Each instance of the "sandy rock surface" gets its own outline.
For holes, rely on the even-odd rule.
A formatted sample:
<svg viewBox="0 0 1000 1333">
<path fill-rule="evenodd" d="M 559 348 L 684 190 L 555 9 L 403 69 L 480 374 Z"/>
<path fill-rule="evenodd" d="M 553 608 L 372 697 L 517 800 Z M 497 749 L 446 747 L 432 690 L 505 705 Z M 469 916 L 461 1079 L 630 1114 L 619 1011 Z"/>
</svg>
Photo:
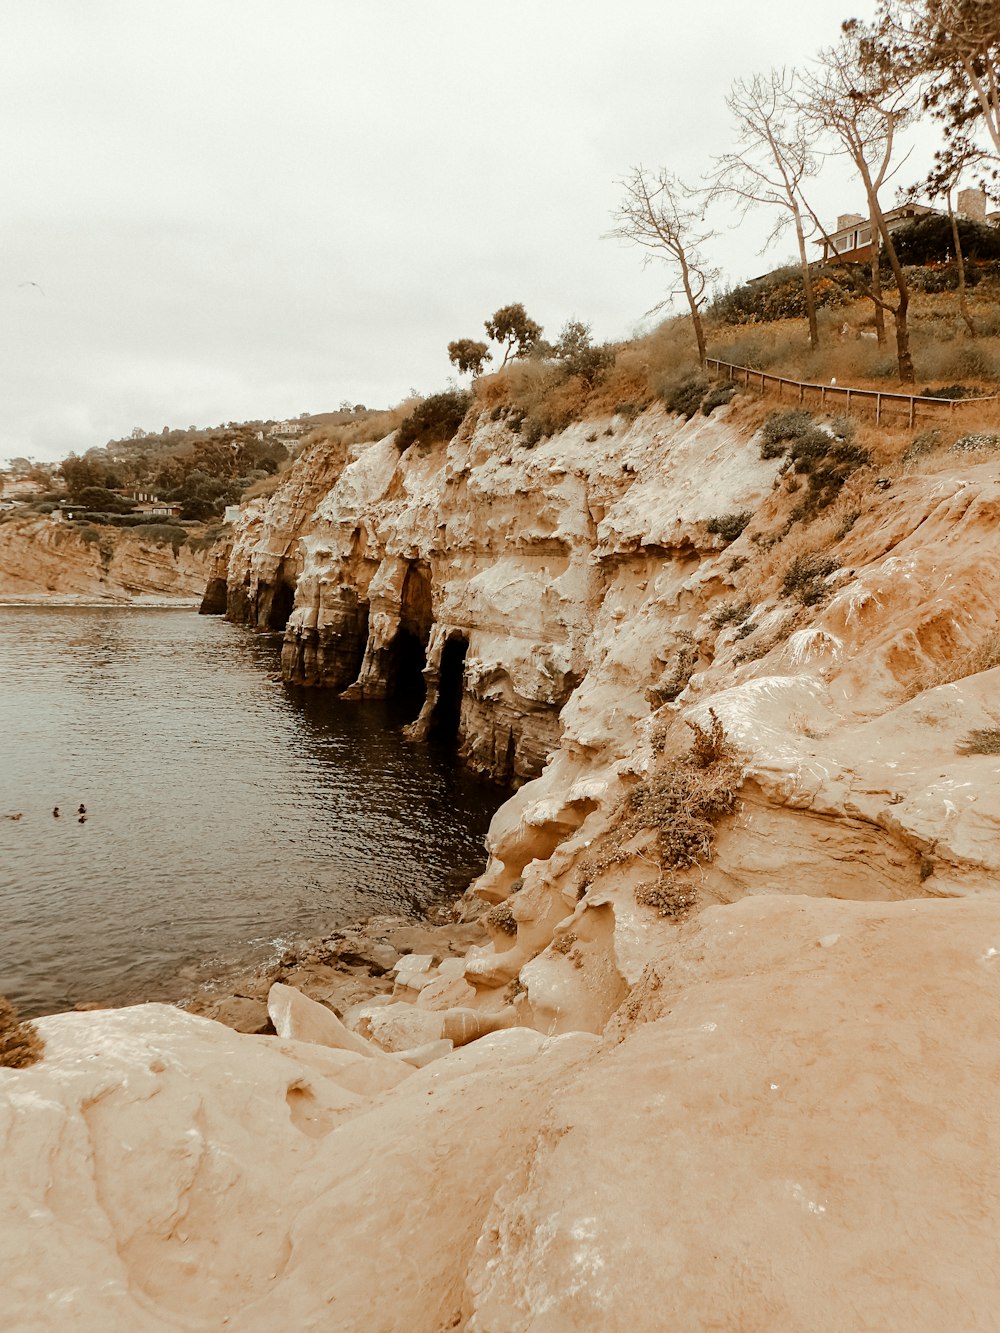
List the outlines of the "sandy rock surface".
<svg viewBox="0 0 1000 1333">
<path fill-rule="evenodd" d="M 581 1034 L 549 1039 L 523 1028 L 494 1034 L 414 1070 L 401 1061 L 289 1040 L 243 1036 L 161 1005 L 41 1020 L 48 1050 L 42 1065 L 0 1073 L 0 1152 L 4 1326 L 21 1329 L 327 1328 L 432 1333 L 451 1327 L 494 1333 L 541 1329 L 645 1330 L 722 1328 L 788 1330 L 995 1328 L 1000 1252 L 1000 1116 L 993 1091 L 1000 1064 L 995 1002 L 1000 952 L 1000 906 L 995 901 L 856 903 L 776 896 L 710 909 L 674 934 L 603 1038 Z"/>
</svg>

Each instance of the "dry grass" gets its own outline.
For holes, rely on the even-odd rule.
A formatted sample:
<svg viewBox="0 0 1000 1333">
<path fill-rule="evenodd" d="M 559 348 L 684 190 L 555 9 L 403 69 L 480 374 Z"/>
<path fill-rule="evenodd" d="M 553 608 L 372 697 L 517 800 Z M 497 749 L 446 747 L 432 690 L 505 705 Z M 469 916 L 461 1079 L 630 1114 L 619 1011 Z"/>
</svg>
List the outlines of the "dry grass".
<svg viewBox="0 0 1000 1333">
<path fill-rule="evenodd" d="M 909 685 L 903 698 L 909 700 L 926 691 L 1000 666 L 1000 632 L 994 631 L 965 653 L 920 673 Z"/>
<path fill-rule="evenodd" d="M 827 384 L 834 378 L 840 384 L 891 391 L 898 388 L 895 342 L 890 321 L 887 345 L 880 348 L 873 338 L 857 336 L 872 331 L 871 303 L 857 299 L 846 306 L 819 311 L 821 346 L 815 353 L 810 349 L 805 319 L 786 319 L 758 325 L 727 325 L 714 320 L 709 329 L 709 355 L 810 383 Z M 959 316 L 956 293 L 912 292 L 910 308 L 910 335 L 919 389 L 961 382 L 988 394 L 995 392 L 1000 373 L 1000 340 L 996 310 L 996 285 L 984 281 L 970 296 L 970 309 L 981 335 L 970 339 Z"/>
<path fill-rule="evenodd" d="M 958 752 L 965 755 L 1000 755 L 1000 726 L 991 728 L 977 729 L 971 730 L 958 746 Z"/>
<path fill-rule="evenodd" d="M 15 1008 L 7 998 L 0 995 L 0 1067 L 25 1068 L 41 1060 L 45 1044 L 33 1023 L 19 1019 Z"/>
</svg>

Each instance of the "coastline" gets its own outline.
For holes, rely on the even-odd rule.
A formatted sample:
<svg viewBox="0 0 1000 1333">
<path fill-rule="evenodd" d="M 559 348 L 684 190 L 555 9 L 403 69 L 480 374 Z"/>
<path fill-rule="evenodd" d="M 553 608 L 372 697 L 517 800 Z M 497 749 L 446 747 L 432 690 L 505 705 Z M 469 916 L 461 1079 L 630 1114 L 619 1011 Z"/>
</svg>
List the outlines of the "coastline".
<svg viewBox="0 0 1000 1333">
<path fill-rule="evenodd" d="M 0 593 L 0 608 L 14 608 L 45 607 L 91 609 L 114 607 L 129 609 L 187 609 L 198 610 L 202 599 L 194 597 L 170 597 L 153 594 L 137 594 L 132 597 L 118 597 L 111 595 L 96 599 L 93 594 L 33 594 L 7 595 Z"/>
<path fill-rule="evenodd" d="M 278 981 L 331 1008 L 341 1019 L 354 1007 L 382 997 L 388 1003 L 395 985 L 394 965 L 406 955 L 432 956 L 435 964 L 446 958 L 463 958 L 472 946 L 488 944 L 489 936 L 478 920 L 461 920 L 462 896 L 452 902 L 433 903 L 420 918 L 379 914 L 366 917 L 320 936 L 291 941 L 262 959 L 256 952 L 215 963 L 197 963 L 177 975 L 175 984 L 154 989 L 154 999 L 193 1014 L 210 1018 L 236 1031 L 253 1034 L 274 1033 L 267 1009 L 268 992 Z M 65 1013 L 125 1008 L 151 1001 L 149 995 L 112 1002 L 81 1002 Z M 163 990 L 174 993 L 164 1001 Z"/>
</svg>

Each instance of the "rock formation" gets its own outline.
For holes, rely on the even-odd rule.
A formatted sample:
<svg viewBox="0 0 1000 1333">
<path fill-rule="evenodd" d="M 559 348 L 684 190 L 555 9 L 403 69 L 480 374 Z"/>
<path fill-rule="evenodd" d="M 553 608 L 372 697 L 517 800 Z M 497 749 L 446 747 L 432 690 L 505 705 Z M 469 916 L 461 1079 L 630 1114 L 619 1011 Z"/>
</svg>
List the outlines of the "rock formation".
<svg viewBox="0 0 1000 1333">
<path fill-rule="evenodd" d="M 203 594 L 210 565 L 210 546 L 200 541 L 173 546 L 170 541 L 156 540 L 141 528 L 82 528 L 35 514 L 7 518 L 0 526 L 0 601 L 26 602 L 60 600 L 127 602 L 145 599 L 197 602 Z"/>
<path fill-rule="evenodd" d="M 909 471 L 891 441 L 819 512 L 801 510 L 803 479 L 780 459 L 761 459 L 753 411 L 738 406 L 684 423 L 655 409 L 636 419 L 582 422 L 530 450 L 493 418 L 468 422 L 450 444 L 398 453 L 391 437 L 335 456 L 318 445 L 239 523 L 226 578 L 228 613 L 274 629 L 284 618 L 287 677 L 361 698 L 395 695 L 410 701 L 413 738 L 450 730 L 473 767 L 523 784 L 493 819 L 488 867 L 463 904 L 486 933 L 460 956 L 426 935 L 410 954 L 378 952 L 379 994 L 330 984 L 312 1000 L 279 983 L 266 998 L 276 1036 L 250 1036 L 159 1006 L 41 1020 L 47 1055 L 32 1069 L 0 1072 L 4 1273 L 0 1310 L 12 1327 L 325 1328 L 504 1333 L 539 1330 L 995 1328 L 1000 1195 L 993 1175 L 1000 1135 L 991 1075 L 1000 1058 L 994 1010 L 1000 951 L 1000 563 L 997 559 L 1000 466 L 988 453 L 944 453 Z"/>
</svg>

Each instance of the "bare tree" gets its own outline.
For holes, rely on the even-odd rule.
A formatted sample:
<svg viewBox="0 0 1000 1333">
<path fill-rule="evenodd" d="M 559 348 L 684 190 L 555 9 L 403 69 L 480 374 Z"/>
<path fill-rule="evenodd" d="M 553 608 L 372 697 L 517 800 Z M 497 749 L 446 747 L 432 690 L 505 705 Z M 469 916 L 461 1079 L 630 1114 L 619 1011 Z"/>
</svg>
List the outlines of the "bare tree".
<svg viewBox="0 0 1000 1333">
<path fill-rule="evenodd" d="M 700 365 L 705 366 L 706 342 L 701 312 L 708 284 L 717 274 L 708 267 L 700 248 L 716 234 L 704 221 L 707 192 L 687 186 L 676 176 L 662 168 L 654 174 L 637 165 L 620 183 L 624 191 L 622 201 L 612 216 L 616 224 L 607 235 L 624 239 L 644 249 L 644 263 L 663 261 L 674 271 L 676 282 L 670 293 L 648 313 L 662 309 L 682 292 L 688 305 L 696 340 Z"/>
<path fill-rule="evenodd" d="M 732 86 L 727 101 L 736 129 L 735 149 L 719 158 L 714 188 L 741 201 L 743 216 L 753 206 L 766 206 L 780 210 L 764 246 L 765 251 L 790 224 L 794 228 L 801 269 L 811 348 L 818 348 L 819 340 L 812 277 L 806 248 L 807 232 L 813 229 L 801 199 L 802 181 L 816 173 L 817 159 L 814 149 L 818 131 L 800 112 L 796 100 L 796 72 L 773 68 L 768 75 L 755 75 L 749 81 L 738 79 Z"/>
<path fill-rule="evenodd" d="M 869 34 L 896 67 L 924 80 L 924 104 L 943 125 L 945 146 L 937 155 L 937 167 L 931 178 L 940 193 L 959 166 L 975 160 L 991 163 L 994 181 L 1000 173 L 1000 4 L 995 0 L 880 0 Z"/>
<path fill-rule="evenodd" d="M 839 44 L 822 52 L 816 64 L 802 76 L 803 95 L 800 106 L 809 121 L 829 134 L 840 153 L 849 158 L 861 178 L 867 202 L 873 254 L 871 274 L 867 281 L 848 268 L 849 279 L 873 304 L 877 312 L 890 312 L 894 319 L 899 377 L 904 384 L 915 381 L 907 319 L 910 291 L 892 240 L 880 194 L 905 160 L 899 156 L 899 134 L 913 119 L 918 98 L 916 83 L 911 77 L 898 77 L 891 63 L 881 59 L 859 24 L 849 24 Z M 894 302 L 882 290 L 878 258 L 880 247 L 888 260 L 896 290 Z M 825 240 L 831 240 L 814 209 L 807 205 L 811 217 Z"/>
</svg>

